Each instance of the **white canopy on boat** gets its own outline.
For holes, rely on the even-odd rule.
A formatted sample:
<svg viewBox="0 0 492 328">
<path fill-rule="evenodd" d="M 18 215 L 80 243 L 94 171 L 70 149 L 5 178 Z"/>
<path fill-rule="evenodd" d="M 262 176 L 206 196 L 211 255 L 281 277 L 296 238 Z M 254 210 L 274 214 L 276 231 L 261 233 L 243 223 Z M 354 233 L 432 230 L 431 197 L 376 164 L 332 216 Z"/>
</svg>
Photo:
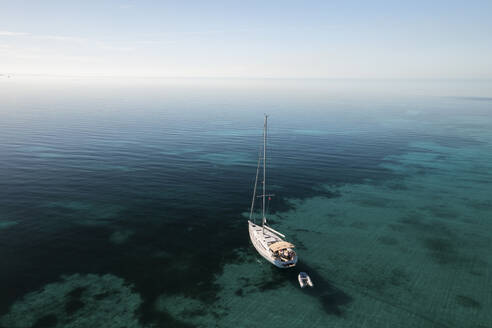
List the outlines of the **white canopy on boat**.
<svg viewBox="0 0 492 328">
<path fill-rule="evenodd" d="M 284 241 L 278 241 L 280 242 L 276 242 L 270 245 L 269 246 L 270 250 L 274 252 L 284 249 L 290 248 L 294 248 L 295 246 L 292 244 L 288 242 Z"/>
</svg>

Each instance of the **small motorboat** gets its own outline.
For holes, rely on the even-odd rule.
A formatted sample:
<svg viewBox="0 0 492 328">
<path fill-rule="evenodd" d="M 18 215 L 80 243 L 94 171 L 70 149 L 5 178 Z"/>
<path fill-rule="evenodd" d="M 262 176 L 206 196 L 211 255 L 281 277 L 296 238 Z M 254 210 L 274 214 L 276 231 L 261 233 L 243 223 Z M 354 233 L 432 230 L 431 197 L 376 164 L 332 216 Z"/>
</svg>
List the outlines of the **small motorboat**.
<svg viewBox="0 0 492 328">
<path fill-rule="evenodd" d="M 301 288 L 303 288 L 307 286 L 312 287 L 314 286 L 312 282 L 310 277 L 304 272 L 300 272 L 298 276 L 298 280 Z"/>
</svg>

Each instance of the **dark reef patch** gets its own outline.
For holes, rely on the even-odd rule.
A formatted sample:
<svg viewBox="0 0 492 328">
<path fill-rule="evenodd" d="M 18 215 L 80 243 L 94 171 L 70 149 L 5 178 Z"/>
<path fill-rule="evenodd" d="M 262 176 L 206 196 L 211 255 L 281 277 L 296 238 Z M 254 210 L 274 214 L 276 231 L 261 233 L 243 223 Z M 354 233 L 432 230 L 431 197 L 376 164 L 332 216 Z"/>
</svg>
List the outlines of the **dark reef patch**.
<svg viewBox="0 0 492 328">
<path fill-rule="evenodd" d="M 65 305 L 65 313 L 66 311 L 67 315 L 71 315 L 78 311 L 79 309 L 83 308 L 85 304 L 80 300 L 78 299 L 69 299 Z"/>
<path fill-rule="evenodd" d="M 368 225 L 368 223 L 366 222 L 361 221 L 358 221 L 351 223 L 350 226 L 351 227 L 363 230 L 367 229 Z"/>
<path fill-rule="evenodd" d="M 114 291 L 105 291 L 107 292 L 100 293 L 93 296 L 95 300 L 101 300 L 110 296 L 114 294 L 115 293 L 117 292 Z"/>
<path fill-rule="evenodd" d="M 181 314 L 185 317 L 192 317 L 203 316 L 207 314 L 207 311 L 204 309 L 199 308 L 201 309 L 196 309 L 184 310 Z"/>
<path fill-rule="evenodd" d="M 481 201 L 470 199 L 469 198 L 466 202 L 468 207 L 469 207 L 476 210 L 485 211 L 492 210 L 492 206 L 491 202 Z"/>
<path fill-rule="evenodd" d="M 78 287 L 67 293 L 66 297 L 65 310 L 66 314 L 71 315 L 78 311 L 80 309 L 85 305 L 80 299 L 87 288 L 85 287 Z"/>
<path fill-rule="evenodd" d="M 481 306 L 481 304 L 479 302 L 468 296 L 461 295 L 457 295 L 456 298 L 457 302 L 462 306 L 468 308 L 480 308 Z"/>
<path fill-rule="evenodd" d="M 391 270 L 391 272 L 389 280 L 392 285 L 397 286 L 401 286 L 409 282 L 410 282 L 410 277 L 407 272 L 400 268 L 395 268 Z"/>
<path fill-rule="evenodd" d="M 392 231 L 399 232 L 403 233 L 407 231 L 405 225 L 401 224 L 393 223 L 388 224 L 388 226 Z"/>
<path fill-rule="evenodd" d="M 443 221 L 415 212 L 401 218 L 397 224 L 390 224 L 389 226 L 391 229 L 400 233 L 406 233 L 410 232 L 414 237 L 421 242 L 431 257 L 439 264 L 445 264 L 461 262 L 471 262 L 473 259 L 460 254 L 459 250 L 463 245 L 462 236 L 454 231 L 449 224 L 445 224 Z"/>
<path fill-rule="evenodd" d="M 35 322 L 31 328 L 49 328 L 54 327 L 58 324 L 58 320 L 56 316 L 53 314 L 48 314 L 40 318 Z"/>
<path fill-rule="evenodd" d="M 438 263 L 443 264 L 447 264 L 452 262 L 456 262 L 459 258 L 458 253 L 452 240 L 448 239 L 440 238 L 427 238 L 423 240 L 424 246 L 429 250 L 431 255 Z"/>
<path fill-rule="evenodd" d="M 391 245 L 396 245 L 398 244 L 398 240 L 396 238 L 389 236 L 380 236 L 377 240 L 383 244 L 393 246 Z"/>
<path fill-rule="evenodd" d="M 417 232 L 422 233 L 433 235 L 450 237 L 454 237 L 454 234 L 449 227 L 449 226 L 437 220 L 429 218 L 429 217 L 422 214 L 416 213 L 412 213 L 406 216 L 405 216 L 399 220 L 400 223 L 410 227 Z"/>
<path fill-rule="evenodd" d="M 267 279 L 262 279 L 260 282 L 255 284 L 254 287 L 261 291 L 274 290 L 282 287 L 288 284 L 288 281 L 285 279 L 277 279 L 276 275 L 274 274 L 268 277 L 264 277 Z"/>
<path fill-rule="evenodd" d="M 362 206 L 369 207 L 373 207 L 386 208 L 388 207 L 390 202 L 388 199 L 380 198 L 369 198 L 365 199 L 360 199 L 355 201 Z"/>
<path fill-rule="evenodd" d="M 382 270 L 376 269 L 360 278 L 353 283 L 359 286 L 364 290 L 370 291 L 371 294 L 376 295 L 383 295 L 387 293 L 389 287 L 393 293 L 395 287 L 402 288 L 400 287 L 405 286 L 404 288 L 408 289 L 408 284 L 410 281 L 410 275 L 402 268 L 396 267 L 389 270 Z"/>
<path fill-rule="evenodd" d="M 478 276 L 482 276 L 486 275 L 489 267 L 489 264 L 485 261 L 477 256 L 476 256 L 472 258 L 471 258 L 467 266 L 469 270 L 468 272 L 473 275 Z"/>
<path fill-rule="evenodd" d="M 249 284 L 250 282 L 250 278 L 244 277 L 239 277 L 239 281 L 240 280 L 246 284 Z"/>
<path fill-rule="evenodd" d="M 457 212 L 450 209 L 449 209 L 448 205 L 439 204 L 441 205 L 424 207 L 421 209 L 427 210 L 432 216 L 440 218 L 449 219 L 453 219 L 459 216 Z"/>
<path fill-rule="evenodd" d="M 410 189 L 402 182 L 391 182 L 385 185 L 392 190 L 402 191 Z"/>
<path fill-rule="evenodd" d="M 65 295 L 69 298 L 74 298 L 78 299 L 82 296 L 83 292 L 87 290 L 87 287 L 77 287 Z"/>
</svg>

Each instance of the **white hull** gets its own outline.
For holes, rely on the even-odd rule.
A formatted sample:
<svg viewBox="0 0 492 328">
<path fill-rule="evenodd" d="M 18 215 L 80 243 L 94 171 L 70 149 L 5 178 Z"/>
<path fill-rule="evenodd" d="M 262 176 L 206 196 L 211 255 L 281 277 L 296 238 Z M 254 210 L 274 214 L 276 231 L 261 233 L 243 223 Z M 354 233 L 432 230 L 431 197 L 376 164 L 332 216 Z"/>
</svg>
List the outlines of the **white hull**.
<svg viewBox="0 0 492 328">
<path fill-rule="evenodd" d="M 249 231 L 250 239 L 253 245 L 260 255 L 268 261 L 274 265 L 280 268 L 286 268 L 295 266 L 297 262 L 297 255 L 295 255 L 293 259 L 289 261 L 283 261 L 275 257 L 269 247 L 273 243 L 282 241 L 284 240 L 268 229 L 263 229 L 263 227 L 255 224 L 252 221 L 248 220 Z"/>
</svg>

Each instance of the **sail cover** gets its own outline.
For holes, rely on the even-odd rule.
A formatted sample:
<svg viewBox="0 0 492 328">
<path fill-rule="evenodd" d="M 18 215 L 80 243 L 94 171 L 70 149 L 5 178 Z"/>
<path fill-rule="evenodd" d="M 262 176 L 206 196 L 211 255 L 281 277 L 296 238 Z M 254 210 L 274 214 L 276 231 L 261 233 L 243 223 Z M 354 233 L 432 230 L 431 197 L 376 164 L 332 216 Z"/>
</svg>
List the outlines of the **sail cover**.
<svg viewBox="0 0 492 328">
<path fill-rule="evenodd" d="M 274 252 L 284 249 L 290 248 L 294 248 L 295 246 L 292 244 L 288 242 L 284 241 L 279 241 L 281 242 L 276 242 L 270 245 L 269 246 L 270 250 Z"/>
</svg>

